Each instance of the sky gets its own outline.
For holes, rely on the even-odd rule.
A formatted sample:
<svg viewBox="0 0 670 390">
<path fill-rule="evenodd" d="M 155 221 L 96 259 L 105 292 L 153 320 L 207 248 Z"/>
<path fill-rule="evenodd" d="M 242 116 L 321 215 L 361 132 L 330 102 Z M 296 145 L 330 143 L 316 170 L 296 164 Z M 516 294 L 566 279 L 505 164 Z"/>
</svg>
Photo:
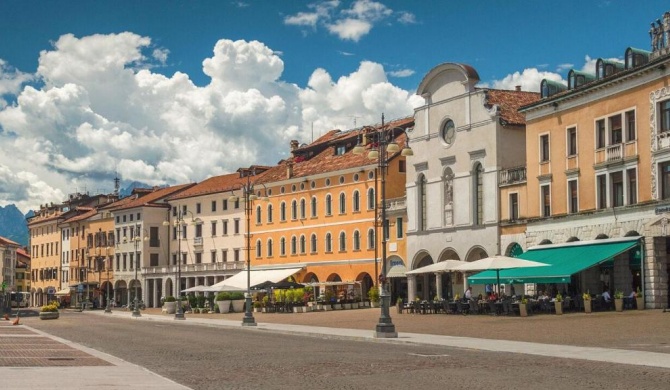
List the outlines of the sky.
<svg viewBox="0 0 670 390">
<path fill-rule="evenodd" d="M 135 181 L 155 185 L 195 182 L 254 164 L 272 165 L 289 156 L 290 140 L 308 143 L 332 128 L 345 130 L 379 122 L 383 112 L 387 119 L 410 116 L 423 100 L 414 93 L 423 76 L 444 61 L 470 64 L 478 71 L 481 87 L 538 91 L 542 78 L 564 81 L 570 69 L 593 71 L 597 58 L 622 59 L 627 47 L 650 49 L 649 25 L 670 8 L 667 1 L 590 0 L 424 1 L 379 0 L 273 1 L 70 0 L 66 1 L 0 0 L 0 206 L 15 204 L 24 212 L 46 203 L 63 201 L 73 192 L 112 192 L 115 175 L 122 179 L 122 185 Z"/>
</svg>

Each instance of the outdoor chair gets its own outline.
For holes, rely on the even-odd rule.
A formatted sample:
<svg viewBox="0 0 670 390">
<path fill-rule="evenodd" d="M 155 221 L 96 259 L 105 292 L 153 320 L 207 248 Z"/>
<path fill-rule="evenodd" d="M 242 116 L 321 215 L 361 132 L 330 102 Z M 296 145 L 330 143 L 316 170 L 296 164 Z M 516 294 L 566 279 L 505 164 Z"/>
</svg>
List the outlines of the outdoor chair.
<svg viewBox="0 0 670 390">
<path fill-rule="evenodd" d="M 460 301 L 458 301 L 456 302 L 457 308 L 457 313 L 465 315 L 469 313 L 469 307 L 470 306 L 466 305 Z"/>
<path fill-rule="evenodd" d="M 479 314 L 479 309 L 478 304 L 479 303 L 474 300 L 470 300 L 469 305 L 469 313 L 472 314 Z"/>
<path fill-rule="evenodd" d="M 489 314 L 492 315 L 494 315 L 492 316 L 498 315 L 496 305 L 494 301 L 490 301 L 488 302 Z"/>
</svg>

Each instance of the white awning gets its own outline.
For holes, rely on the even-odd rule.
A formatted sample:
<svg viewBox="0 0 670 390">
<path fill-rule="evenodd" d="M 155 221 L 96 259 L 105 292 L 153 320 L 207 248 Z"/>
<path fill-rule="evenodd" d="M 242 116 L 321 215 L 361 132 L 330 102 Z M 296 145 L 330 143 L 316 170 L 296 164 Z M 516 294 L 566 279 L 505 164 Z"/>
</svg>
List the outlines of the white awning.
<svg viewBox="0 0 670 390">
<path fill-rule="evenodd" d="M 406 277 L 405 273 L 407 268 L 403 265 L 393 265 L 388 271 L 386 277 L 389 278 Z"/>
<path fill-rule="evenodd" d="M 198 285 L 200 286 L 196 286 L 192 287 L 182 290 L 182 292 L 201 292 L 210 291 L 206 289 L 210 287 L 211 286 Z"/>
<path fill-rule="evenodd" d="M 301 268 L 287 268 L 283 269 L 276 269 L 250 270 L 250 287 L 269 281 L 275 283 L 276 283 L 289 277 L 303 269 Z M 235 275 L 223 281 L 208 287 L 205 291 L 212 291 L 216 292 L 223 291 L 246 291 L 247 287 L 247 271 L 243 270 Z"/>
<path fill-rule="evenodd" d="M 446 260 L 409 271 L 406 272 L 406 275 L 425 273 L 446 272 L 455 270 L 456 266 L 457 267 L 467 263 L 466 262 L 457 260 Z"/>
<path fill-rule="evenodd" d="M 70 291 L 71 292 L 69 288 L 64 289 L 60 290 L 55 293 L 56 296 L 65 296 L 70 295 Z"/>
</svg>

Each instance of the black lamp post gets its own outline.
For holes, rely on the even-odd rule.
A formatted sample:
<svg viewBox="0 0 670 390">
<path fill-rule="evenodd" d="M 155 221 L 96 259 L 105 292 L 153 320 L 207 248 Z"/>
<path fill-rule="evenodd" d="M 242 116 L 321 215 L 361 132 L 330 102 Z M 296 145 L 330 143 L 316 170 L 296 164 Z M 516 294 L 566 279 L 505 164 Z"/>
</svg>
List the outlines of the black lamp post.
<svg viewBox="0 0 670 390">
<path fill-rule="evenodd" d="M 112 261 L 111 257 L 107 256 L 108 261 L 109 259 L 109 263 L 108 265 L 106 260 L 105 263 L 107 274 L 107 297 L 106 302 L 105 313 L 112 313 L 111 302 L 110 283 L 111 285 L 110 276 L 110 269 L 112 265 Z M 106 254 L 108 255 L 109 246 L 106 249 Z"/>
<path fill-rule="evenodd" d="M 135 228 L 135 236 L 133 240 L 134 241 L 135 257 L 134 261 L 135 271 L 135 290 L 132 315 L 134 317 L 141 317 L 140 309 L 139 308 L 138 291 L 140 283 L 138 279 L 138 269 L 140 266 L 138 247 L 141 242 L 149 239 L 146 235 L 142 239 L 142 233 L 141 229 L 138 224 Z"/>
<path fill-rule="evenodd" d="M 252 209 L 252 203 L 259 198 L 254 192 L 254 183 L 251 182 L 251 177 L 256 175 L 255 169 L 251 169 L 246 172 L 247 182 L 241 187 L 243 197 L 245 204 L 246 228 L 246 257 L 247 279 L 247 290 L 245 296 L 245 314 L 242 322 L 242 326 L 256 326 L 257 324 L 252 313 L 252 297 L 250 287 L 250 275 L 251 243 L 250 220 Z M 239 198 L 233 194 L 229 199 L 229 201 L 235 202 L 239 200 Z M 268 197 L 263 197 L 263 201 L 268 201 Z"/>
<path fill-rule="evenodd" d="M 401 150 L 395 140 L 396 130 L 406 133 L 405 129 L 400 127 L 395 127 L 385 128 L 384 117 L 382 113 L 381 124 L 381 129 L 376 132 L 377 142 L 376 148 L 369 151 L 368 156 L 371 160 L 377 160 L 377 171 L 379 176 L 381 176 L 381 210 L 382 232 L 382 272 L 379 278 L 381 309 L 380 317 L 375 329 L 375 337 L 380 338 L 397 338 L 397 332 L 390 316 L 390 293 L 388 292 L 386 276 L 387 272 L 386 245 L 387 246 L 386 228 L 387 224 L 386 219 L 386 178 L 389 162 L 389 154 L 394 155 Z M 400 153 L 403 156 L 410 156 L 414 154 L 407 142 Z M 354 148 L 353 153 L 358 154 L 364 153 L 365 149 L 364 145 L 359 144 Z"/>
</svg>

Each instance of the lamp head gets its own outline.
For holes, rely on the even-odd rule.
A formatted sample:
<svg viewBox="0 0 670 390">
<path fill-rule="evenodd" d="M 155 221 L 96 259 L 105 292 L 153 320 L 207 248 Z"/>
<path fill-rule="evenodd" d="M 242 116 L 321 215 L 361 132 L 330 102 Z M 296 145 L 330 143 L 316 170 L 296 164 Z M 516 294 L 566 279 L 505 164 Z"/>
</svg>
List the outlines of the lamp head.
<svg viewBox="0 0 670 390">
<path fill-rule="evenodd" d="M 379 152 L 376 150 L 372 150 L 368 153 L 368 157 L 370 160 L 374 160 L 379 158 Z"/>
<path fill-rule="evenodd" d="M 353 148 L 352 152 L 357 155 L 360 155 L 364 153 L 365 151 L 365 147 L 359 143 Z"/>
<path fill-rule="evenodd" d="M 387 146 L 386 150 L 390 153 L 395 153 L 399 151 L 400 150 L 399 146 L 395 141 L 391 141 Z"/>
<path fill-rule="evenodd" d="M 413 151 L 409 146 L 404 146 L 401 152 L 401 155 L 406 157 L 409 156 L 413 156 Z"/>
</svg>

